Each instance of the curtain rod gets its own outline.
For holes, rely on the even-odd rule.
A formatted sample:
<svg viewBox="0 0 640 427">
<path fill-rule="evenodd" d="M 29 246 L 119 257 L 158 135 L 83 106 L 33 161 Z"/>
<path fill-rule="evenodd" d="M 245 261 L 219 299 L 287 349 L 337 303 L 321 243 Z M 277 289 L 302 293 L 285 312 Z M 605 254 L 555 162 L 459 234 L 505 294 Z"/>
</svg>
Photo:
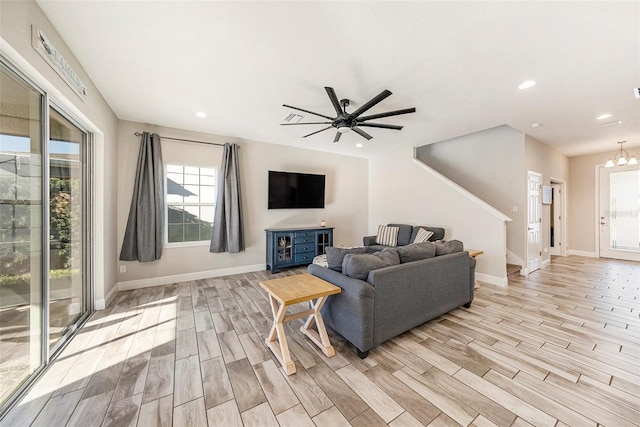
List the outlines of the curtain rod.
<svg viewBox="0 0 640 427">
<path fill-rule="evenodd" d="M 195 140 L 167 137 L 159 135 L 161 139 L 166 139 L 179 141 L 195 143 L 201 144 L 212 145 L 220 146 L 224 146 L 225 144 L 216 143 L 212 142 L 208 142 Z M 139 132 L 135 132 L 135 136 L 140 136 L 143 135 Z M 238 148 L 242 148 L 239 145 Z"/>
</svg>

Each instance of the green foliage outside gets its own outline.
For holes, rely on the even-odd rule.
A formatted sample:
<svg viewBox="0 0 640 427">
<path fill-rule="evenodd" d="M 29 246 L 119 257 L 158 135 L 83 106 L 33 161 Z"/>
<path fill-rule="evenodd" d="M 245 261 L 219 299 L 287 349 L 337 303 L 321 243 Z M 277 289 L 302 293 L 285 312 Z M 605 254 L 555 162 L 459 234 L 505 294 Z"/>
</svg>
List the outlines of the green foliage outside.
<svg viewBox="0 0 640 427">
<path fill-rule="evenodd" d="M 30 202 L 30 196 L 34 191 L 34 178 L 15 175 L 0 176 L 0 226 L 0 281 L 0 285 L 21 284 L 30 283 L 31 255 L 31 240 L 32 210 L 38 215 L 41 208 L 41 204 Z M 72 275 L 71 242 L 80 242 L 80 227 L 72 227 L 71 219 L 80 215 L 79 203 L 72 204 L 72 194 L 79 194 L 80 180 L 65 178 L 49 178 L 50 196 L 49 210 L 50 218 L 50 249 L 52 264 L 50 278 L 68 276 Z"/>
</svg>

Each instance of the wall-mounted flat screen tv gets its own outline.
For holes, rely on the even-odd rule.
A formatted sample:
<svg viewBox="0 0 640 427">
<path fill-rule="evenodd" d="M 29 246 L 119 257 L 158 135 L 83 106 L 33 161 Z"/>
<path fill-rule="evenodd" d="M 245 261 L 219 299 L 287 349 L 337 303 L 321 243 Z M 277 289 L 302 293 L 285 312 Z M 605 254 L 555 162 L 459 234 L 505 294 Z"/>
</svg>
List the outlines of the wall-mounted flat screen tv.
<svg viewBox="0 0 640 427">
<path fill-rule="evenodd" d="M 325 175 L 274 171 L 269 171 L 268 182 L 268 209 L 299 209 L 324 208 L 325 200 Z"/>
</svg>

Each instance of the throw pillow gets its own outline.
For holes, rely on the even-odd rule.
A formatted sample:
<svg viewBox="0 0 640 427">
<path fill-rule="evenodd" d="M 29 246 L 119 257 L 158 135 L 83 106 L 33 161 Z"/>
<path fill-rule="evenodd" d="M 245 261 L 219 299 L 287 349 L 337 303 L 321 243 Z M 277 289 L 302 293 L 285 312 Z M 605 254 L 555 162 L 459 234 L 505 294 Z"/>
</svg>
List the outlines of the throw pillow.
<svg viewBox="0 0 640 427">
<path fill-rule="evenodd" d="M 449 254 L 458 252 L 462 252 L 464 250 L 462 241 L 457 240 L 452 240 L 442 243 L 435 243 L 436 251 L 435 255 L 437 256 Z"/>
<path fill-rule="evenodd" d="M 399 227 L 397 238 L 397 246 L 403 246 L 411 243 L 411 239 L 413 230 L 413 226 L 406 224 L 392 223 L 388 223 L 387 226 L 390 227 Z"/>
<path fill-rule="evenodd" d="M 429 241 L 434 241 L 443 239 L 445 234 L 445 229 L 440 227 L 422 226 L 414 226 L 413 229 L 410 240 L 411 243 L 413 243 L 419 230 L 422 229 L 435 233 L 430 237 Z"/>
<path fill-rule="evenodd" d="M 416 243 L 408 245 L 403 247 L 399 247 L 397 250 L 399 257 L 401 263 L 411 262 L 434 257 L 436 254 L 436 245 L 432 242 L 424 242 L 422 243 Z"/>
<path fill-rule="evenodd" d="M 430 238 L 434 233 L 423 228 L 420 228 L 417 233 L 413 243 L 419 243 L 428 242 Z"/>
<path fill-rule="evenodd" d="M 386 248 L 379 252 L 371 254 L 349 254 L 345 255 L 342 268 L 342 273 L 350 277 L 362 280 L 366 280 L 370 271 L 385 267 L 399 264 L 400 262 L 397 250 L 390 248 Z"/>
<path fill-rule="evenodd" d="M 390 226 L 380 225 L 378 228 L 378 233 L 375 240 L 376 244 L 380 245 L 391 246 L 397 246 L 397 239 L 398 235 L 399 227 L 394 227 Z"/>
<path fill-rule="evenodd" d="M 341 272 L 344 258 L 347 254 L 360 254 L 368 252 L 366 247 L 341 248 L 331 247 L 326 247 L 326 256 L 327 260 L 328 268 Z"/>
</svg>

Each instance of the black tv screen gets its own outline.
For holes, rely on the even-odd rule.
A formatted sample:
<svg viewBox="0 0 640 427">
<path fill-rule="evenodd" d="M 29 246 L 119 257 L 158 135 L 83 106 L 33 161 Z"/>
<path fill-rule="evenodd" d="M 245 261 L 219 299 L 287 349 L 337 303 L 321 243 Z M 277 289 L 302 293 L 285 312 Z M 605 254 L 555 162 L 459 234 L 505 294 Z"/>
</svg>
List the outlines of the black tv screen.
<svg viewBox="0 0 640 427">
<path fill-rule="evenodd" d="M 268 209 L 297 209 L 324 208 L 325 192 L 325 175 L 273 171 L 269 171 L 268 184 Z"/>
</svg>

